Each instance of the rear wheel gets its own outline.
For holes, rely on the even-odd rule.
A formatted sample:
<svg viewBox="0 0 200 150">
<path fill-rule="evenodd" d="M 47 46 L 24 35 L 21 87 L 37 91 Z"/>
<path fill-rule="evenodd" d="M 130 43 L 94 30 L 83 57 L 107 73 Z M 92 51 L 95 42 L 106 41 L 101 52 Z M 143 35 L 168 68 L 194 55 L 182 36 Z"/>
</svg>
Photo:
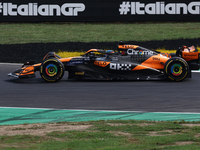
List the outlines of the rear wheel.
<svg viewBox="0 0 200 150">
<path fill-rule="evenodd" d="M 165 65 L 164 69 L 166 76 L 167 74 L 167 77 L 173 81 L 181 81 L 185 79 L 189 72 L 189 67 L 187 63 L 184 59 L 178 57 L 174 57 L 170 59 L 165 63 Z"/>
<path fill-rule="evenodd" d="M 44 60 L 41 65 L 40 72 L 41 77 L 46 81 L 49 82 L 56 82 L 60 80 L 63 77 L 64 73 L 64 69 L 65 71 L 63 63 L 59 60 L 55 58 L 50 58 L 45 60 Z"/>
</svg>

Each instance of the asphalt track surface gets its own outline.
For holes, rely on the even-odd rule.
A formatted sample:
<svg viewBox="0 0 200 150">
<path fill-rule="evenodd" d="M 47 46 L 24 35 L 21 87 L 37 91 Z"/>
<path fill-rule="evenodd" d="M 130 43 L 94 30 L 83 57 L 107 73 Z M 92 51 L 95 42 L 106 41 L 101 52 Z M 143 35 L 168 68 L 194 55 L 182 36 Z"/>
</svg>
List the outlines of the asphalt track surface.
<svg viewBox="0 0 200 150">
<path fill-rule="evenodd" d="M 57 83 L 48 83 L 43 80 L 37 72 L 36 74 L 36 78 L 26 79 L 18 79 L 6 76 L 7 74 L 22 66 L 15 64 L 0 64 L 0 107 L 8 107 L 43 108 L 66 109 L 96 110 L 104 110 L 127 111 L 163 112 L 189 112 L 200 113 L 200 73 L 192 73 L 192 79 L 187 79 L 182 82 L 158 81 L 85 81 L 67 80 L 67 75 L 65 75 L 61 81 Z"/>
</svg>

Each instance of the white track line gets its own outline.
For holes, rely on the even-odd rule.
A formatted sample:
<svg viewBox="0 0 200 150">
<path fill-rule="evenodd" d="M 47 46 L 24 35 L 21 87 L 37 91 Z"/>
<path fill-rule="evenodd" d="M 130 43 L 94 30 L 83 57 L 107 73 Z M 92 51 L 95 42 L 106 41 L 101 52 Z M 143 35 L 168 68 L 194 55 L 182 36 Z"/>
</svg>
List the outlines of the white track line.
<svg viewBox="0 0 200 150">
<path fill-rule="evenodd" d="M 192 72 L 199 73 L 200 73 L 200 70 L 192 70 Z"/>
</svg>

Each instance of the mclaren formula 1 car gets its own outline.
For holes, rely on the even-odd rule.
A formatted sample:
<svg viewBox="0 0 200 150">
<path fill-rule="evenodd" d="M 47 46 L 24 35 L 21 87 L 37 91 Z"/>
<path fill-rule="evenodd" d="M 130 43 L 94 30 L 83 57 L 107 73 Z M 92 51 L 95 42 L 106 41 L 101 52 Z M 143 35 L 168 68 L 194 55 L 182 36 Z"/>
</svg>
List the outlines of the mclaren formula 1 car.
<svg viewBox="0 0 200 150">
<path fill-rule="evenodd" d="M 53 52 L 49 52 L 43 59 L 41 63 L 35 64 L 32 62 L 27 62 L 20 68 L 7 75 L 19 78 L 26 78 L 35 77 L 35 72 L 39 71 L 41 76 L 45 81 L 50 82 L 55 82 L 60 80 L 63 76 L 65 71 L 68 71 L 68 79 L 86 79 L 109 80 L 158 80 L 167 78 L 173 81 L 181 81 L 187 78 L 191 78 L 191 70 L 199 70 L 200 58 L 200 52 L 197 51 L 194 46 L 189 47 L 183 46 L 177 50 L 177 52 L 172 54 L 162 53 L 145 48 L 140 46 L 121 43 L 118 46 L 118 50 L 116 51 L 111 50 L 91 49 L 82 56 L 76 57 L 62 58 L 57 55 Z"/>
</svg>

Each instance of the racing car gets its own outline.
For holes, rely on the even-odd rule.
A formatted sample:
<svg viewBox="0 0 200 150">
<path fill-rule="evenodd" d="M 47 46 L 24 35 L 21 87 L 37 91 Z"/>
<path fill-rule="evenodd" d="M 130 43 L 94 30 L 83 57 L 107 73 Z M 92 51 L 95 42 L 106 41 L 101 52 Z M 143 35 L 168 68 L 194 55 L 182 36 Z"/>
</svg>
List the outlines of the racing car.
<svg viewBox="0 0 200 150">
<path fill-rule="evenodd" d="M 28 78 L 35 77 L 35 72 L 39 71 L 41 76 L 45 81 L 50 82 L 56 82 L 63 78 L 65 71 L 68 71 L 68 79 L 86 79 L 109 80 L 154 80 L 169 79 L 173 81 L 181 81 L 187 78 L 191 78 L 191 70 L 199 70 L 200 58 L 200 52 L 197 51 L 194 46 L 189 47 L 185 46 L 180 47 L 175 53 L 167 54 L 169 53 L 162 53 L 152 50 L 136 45 L 126 44 L 122 42 L 118 46 L 118 50 L 113 50 L 91 49 L 87 51 L 84 55 L 78 57 L 74 57 L 62 58 L 53 52 L 49 52 L 43 59 L 41 63 L 34 64 L 34 62 L 26 62 L 21 68 L 16 70 L 8 75 L 9 76 L 20 78 Z"/>
</svg>

